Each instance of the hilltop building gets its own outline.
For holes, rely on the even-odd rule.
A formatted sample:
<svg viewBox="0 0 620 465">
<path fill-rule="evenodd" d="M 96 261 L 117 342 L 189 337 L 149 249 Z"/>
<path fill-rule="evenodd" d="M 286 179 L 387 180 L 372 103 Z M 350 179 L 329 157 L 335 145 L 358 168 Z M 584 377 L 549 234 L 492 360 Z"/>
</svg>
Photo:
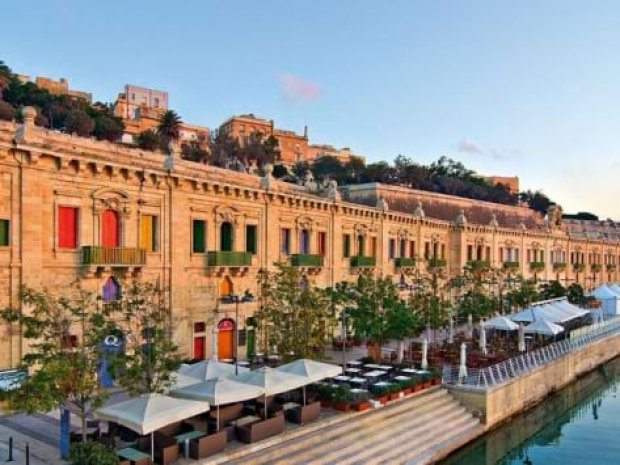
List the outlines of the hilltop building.
<svg viewBox="0 0 620 465">
<path fill-rule="evenodd" d="M 92 103 L 92 94 L 82 91 L 71 89 L 70 90 L 68 81 L 64 78 L 60 78 L 58 81 L 45 77 L 36 77 L 34 82 L 39 88 L 47 90 L 51 95 L 66 95 L 72 98 L 84 100 L 89 103 Z M 26 75 L 18 75 L 18 79 L 23 83 L 32 82 L 31 78 Z"/>
</svg>

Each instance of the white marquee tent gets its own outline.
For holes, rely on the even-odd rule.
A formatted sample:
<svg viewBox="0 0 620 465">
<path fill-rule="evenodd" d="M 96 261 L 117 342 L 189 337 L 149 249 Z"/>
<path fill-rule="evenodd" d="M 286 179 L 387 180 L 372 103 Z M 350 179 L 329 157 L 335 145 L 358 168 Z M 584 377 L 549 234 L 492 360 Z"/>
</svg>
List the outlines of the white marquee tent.
<svg viewBox="0 0 620 465">
<path fill-rule="evenodd" d="M 525 328 L 525 333 L 535 334 L 539 334 L 547 336 L 555 336 L 560 333 L 564 331 L 564 328 L 558 325 L 543 319 L 538 319 L 526 327 Z"/>
<path fill-rule="evenodd" d="M 613 316 L 620 315 L 620 291 L 616 292 L 613 287 L 610 287 L 606 285 L 600 285 L 590 294 L 598 300 L 602 302 L 602 308 L 604 316 Z"/>
</svg>

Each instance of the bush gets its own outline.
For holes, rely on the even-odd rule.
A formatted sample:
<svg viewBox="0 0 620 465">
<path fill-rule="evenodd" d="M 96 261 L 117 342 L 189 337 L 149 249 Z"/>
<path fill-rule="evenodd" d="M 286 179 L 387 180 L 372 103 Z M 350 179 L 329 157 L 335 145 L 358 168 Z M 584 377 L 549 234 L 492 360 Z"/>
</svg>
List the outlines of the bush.
<svg viewBox="0 0 620 465">
<path fill-rule="evenodd" d="M 7 102 L 0 100 L 0 120 L 12 121 L 15 117 L 15 112 L 16 114 L 15 108 Z"/>
<path fill-rule="evenodd" d="M 74 133 L 80 136 L 85 137 L 90 136 L 94 130 L 95 124 L 94 120 L 85 112 L 81 110 L 72 110 L 67 115 L 65 122 L 65 131 L 70 134 Z"/>
<path fill-rule="evenodd" d="M 366 356 L 364 357 L 363 357 L 359 360 L 364 364 L 375 364 L 376 362 L 374 358 L 370 356 Z"/>
<path fill-rule="evenodd" d="M 102 444 L 98 443 L 89 442 L 85 443 L 76 443 L 72 444 L 70 453 L 69 462 L 72 465 L 118 465 L 118 458 L 115 452 L 107 448 Z"/>
<path fill-rule="evenodd" d="M 390 393 L 390 385 L 388 384 L 383 384 L 381 385 L 371 385 L 370 387 L 370 391 L 374 396 L 378 397 L 382 396 L 387 395 Z"/>
<path fill-rule="evenodd" d="M 333 391 L 332 398 L 335 403 L 341 404 L 348 403 L 352 402 L 354 397 L 348 384 L 344 383 L 337 386 Z"/>
</svg>

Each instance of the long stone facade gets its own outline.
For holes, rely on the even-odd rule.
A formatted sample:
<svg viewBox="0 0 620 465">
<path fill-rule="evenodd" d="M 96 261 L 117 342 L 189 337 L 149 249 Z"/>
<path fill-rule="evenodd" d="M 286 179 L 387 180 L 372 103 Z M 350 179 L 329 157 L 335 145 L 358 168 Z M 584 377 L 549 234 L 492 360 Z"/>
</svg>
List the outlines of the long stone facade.
<svg viewBox="0 0 620 465">
<path fill-rule="evenodd" d="M 535 228 L 503 226 L 492 213 L 488 224 L 473 224 L 462 210 L 452 220 L 431 218 L 424 211 L 424 198 L 412 212 L 391 210 L 388 200 L 378 198 L 375 205 L 343 199 L 337 186 L 298 186 L 276 181 L 271 176 L 259 177 L 181 160 L 175 149 L 168 155 L 62 134 L 34 126 L 34 109 L 24 109 L 24 124 L 0 122 L 0 307 L 20 308 L 19 291 L 21 285 L 45 289 L 61 295 L 80 277 L 83 286 L 112 299 L 125 279 L 157 280 L 165 290 L 176 342 L 187 357 L 209 357 L 217 344 L 220 350 L 232 355 L 230 331 L 236 323 L 235 310 L 239 311 L 238 325 L 242 331 L 257 305 L 257 298 L 238 304 L 221 302 L 221 295 L 257 295 L 256 282 L 258 270 L 273 268 L 275 262 L 284 261 L 300 268 L 310 282 L 322 287 L 354 278 L 364 271 L 408 281 L 415 272 L 425 273 L 430 265 L 442 267 L 445 278 L 458 273 L 468 260 L 480 260 L 543 280 L 558 279 L 565 285 L 576 281 L 589 288 L 597 282 L 616 281 L 620 247 L 617 243 L 569 237 L 557 215 Z M 17 366 L 25 348 L 17 328 L 3 325 L 0 329 L 0 369 Z M 498 214 L 506 211 L 507 206 L 497 206 Z"/>
</svg>

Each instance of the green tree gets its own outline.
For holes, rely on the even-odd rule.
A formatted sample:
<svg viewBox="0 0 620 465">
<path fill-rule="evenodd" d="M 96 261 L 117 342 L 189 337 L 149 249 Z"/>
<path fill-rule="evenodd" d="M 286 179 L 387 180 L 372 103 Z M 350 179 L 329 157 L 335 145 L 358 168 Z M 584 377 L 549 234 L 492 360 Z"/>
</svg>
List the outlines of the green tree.
<svg viewBox="0 0 620 465">
<path fill-rule="evenodd" d="M 180 130 L 182 123 L 180 116 L 173 110 L 168 110 L 161 116 L 157 130 L 157 134 L 165 140 L 166 142 L 178 140 L 180 135 Z"/>
<path fill-rule="evenodd" d="M 72 465 L 117 465 L 119 461 L 115 451 L 110 449 L 101 443 L 91 442 L 88 443 L 72 444 L 69 459 L 69 463 Z"/>
<path fill-rule="evenodd" d="M 585 297 L 583 288 L 580 284 L 576 283 L 571 283 L 573 284 L 569 285 L 566 291 L 566 295 L 570 303 L 577 304 L 582 304 Z"/>
<path fill-rule="evenodd" d="M 95 125 L 94 123 L 93 135 L 100 140 L 107 140 L 111 142 L 119 141 L 122 136 L 124 129 L 124 123 L 118 118 L 112 117 L 105 115 L 98 114 L 94 119 Z"/>
<path fill-rule="evenodd" d="M 83 110 L 70 110 L 65 119 L 65 131 L 71 134 L 75 133 L 80 136 L 85 137 L 92 135 L 95 123 L 91 117 Z"/>
<path fill-rule="evenodd" d="M 161 148 L 162 144 L 162 140 L 160 136 L 155 132 L 151 130 L 147 130 L 142 132 L 135 137 L 135 142 L 138 147 L 145 150 L 154 151 Z"/>
<path fill-rule="evenodd" d="M 14 119 L 16 115 L 16 110 L 12 105 L 7 102 L 0 100 L 0 120 L 10 121 Z"/>
<path fill-rule="evenodd" d="M 270 347 L 276 346 L 279 353 L 286 359 L 309 358 L 321 358 L 322 354 L 318 349 L 324 346 L 327 336 L 327 329 L 332 327 L 334 316 L 327 293 L 309 283 L 296 267 L 287 266 L 282 263 L 277 263 L 275 271 L 260 271 L 258 280 L 261 296 L 261 304 L 259 310 L 255 312 L 254 317 L 262 333 L 263 343 Z"/>
<path fill-rule="evenodd" d="M 172 341 L 169 309 L 166 304 L 165 293 L 158 284 L 134 281 L 124 287 L 123 298 L 120 306 L 123 317 L 123 327 L 127 333 L 125 350 L 122 354 L 116 357 L 113 365 L 118 383 L 133 395 L 148 393 L 160 393 L 166 391 L 174 381 L 172 373 L 180 366 L 180 358 L 177 352 L 177 347 Z"/>
<path fill-rule="evenodd" d="M 545 300 L 556 298 L 563 297 L 566 295 L 566 289 L 562 286 L 560 282 L 556 281 L 552 281 L 548 283 L 541 284 L 540 289 L 540 299 Z"/>
<path fill-rule="evenodd" d="M 205 163 L 209 160 L 210 156 L 208 150 L 201 144 L 197 141 L 191 141 L 191 142 L 182 144 L 181 149 L 181 155 L 184 159 L 196 162 Z"/>
<path fill-rule="evenodd" d="M 24 288 L 21 292 L 21 300 L 28 311 L 23 313 L 17 310 L 6 310 L 1 313 L 1 318 L 12 324 L 18 323 L 23 330 L 23 337 L 29 341 L 28 352 L 24 355 L 20 368 L 30 373 L 21 387 L 8 393 L 8 400 L 11 408 L 31 413 L 44 412 L 63 407 L 78 413 L 82 423 L 83 441 L 86 442 L 86 417 L 90 410 L 99 407 L 107 397 L 107 393 L 99 384 L 96 374 L 103 355 L 100 347 L 105 337 L 117 330 L 109 308 L 99 308 L 95 295 L 85 292 L 77 282 L 70 297 L 55 297 L 47 292 Z M 78 330 L 82 334 L 78 343 L 74 345 L 70 335 Z"/>
</svg>

